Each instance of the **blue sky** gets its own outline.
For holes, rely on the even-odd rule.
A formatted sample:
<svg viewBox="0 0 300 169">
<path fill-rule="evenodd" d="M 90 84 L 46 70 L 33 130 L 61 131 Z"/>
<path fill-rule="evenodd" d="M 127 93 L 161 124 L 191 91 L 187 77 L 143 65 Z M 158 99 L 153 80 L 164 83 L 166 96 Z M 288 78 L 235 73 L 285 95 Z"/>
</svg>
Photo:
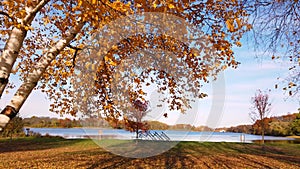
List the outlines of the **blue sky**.
<svg viewBox="0 0 300 169">
<path fill-rule="evenodd" d="M 270 98 L 271 96 L 272 106 L 271 115 L 276 116 L 296 112 L 300 105 L 296 98 L 287 98 L 287 95 L 284 95 L 283 91 L 279 89 L 275 90 L 274 85 L 279 82 L 277 79 L 279 77 L 283 78 L 287 75 L 288 69 L 284 61 L 280 62 L 271 60 L 269 58 L 263 59 L 255 58 L 255 52 L 246 46 L 234 49 L 237 60 L 241 62 L 241 63 L 237 69 L 227 69 L 224 73 L 225 99 L 223 111 L 211 112 L 213 98 L 218 98 L 217 95 L 212 94 L 213 89 L 210 83 L 206 88 L 209 96 L 203 100 L 199 100 L 199 104 L 196 106 L 198 114 L 187 113 L 186 115 L 174 114 L 170 114 L 168 118 L 161 118 L 160 120 L 169 124 L 180 123 L 190 123 L 197 126 L 204 125 L 208 125 L 212 127 L 228 127 L 243 124 L 248 124 L 253 123 L 249 117 L 249 115 L 251 105 L 250 101 L 252 97 L 257 89 L 271 89 Z M 41 116 L 59 117 L 61 116 L 48 111 L 50 102 L 47 100 L 46 95 L 38 91 L 34 91 L 29 97 L 20 111 L 21 117 Z M 3 96 L 3 97 L 0 101 L 0 106 L 3 108 L 10 98 L 13 92 Z M 216 120 L 211 126 L 210 124 L 211 120 Z M 211 116 L 210 116 L 213 112 L 215 116 Z M 67 115 L 62 117 L 72 117 Z M 17 86 L 19 84 L 17 80 L 16 82 Z M 212 117 L 219 116 L 216 118 Z"/>
<path fill-rule="evenodd" d="M 251 105 L 250 101 L 256 90 L 259 89 L 265 90 L 266 89 L 271 89 L 270 95 L 272 106 L 271 115 L 274 116 L 297 112 L 297 110 L 300 106 L 299 100 L 295 98 L 290 98 L 280 89 L 274 89 L 275 84 L 281 82 L 276 78 L 284 78 L 288 73 L 288 67 L 285 62 L 273 61 L 269 59 L 255 59 L 255 53 L 245 47 L 238 50 L 235 50 L 236 56 L 239 61 L 241 61 L 241 65 L 235 70 L 229 69 L 225 71 L 226 87 L 226 101 L 224 110 L 223 114 L 223 118 L 219 125 L 222 126 L 230 126 L 230 124 L 234 125 L 246 123 L 252 123 L 248 115 Z"/>
</svg>

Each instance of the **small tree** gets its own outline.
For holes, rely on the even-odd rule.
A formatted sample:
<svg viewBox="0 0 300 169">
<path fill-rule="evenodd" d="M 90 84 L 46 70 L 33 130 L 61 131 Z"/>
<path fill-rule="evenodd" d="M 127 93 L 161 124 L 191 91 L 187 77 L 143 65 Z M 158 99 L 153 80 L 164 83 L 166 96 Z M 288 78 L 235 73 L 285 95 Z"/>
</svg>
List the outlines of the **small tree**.
<svg viewBox="0 0 300 169">
<path fill-rule="evenodd" d="M 125 129 L 136 133 L 136 138 L 138 138 L 139 131 L 140 129 L 145 131 L 146 129 L 147 131 L 147 124 L 141 120 L 146 116 L 148 108 L 149 108 L 149 102 L 147 101 L 143 101 L 136 99 L 138 100 L 133 101 L 133 108 L 134 106 L 135 110 L 129 112 L 126 117 L 125 124 Z"/>
<path fill-rule="evenodd" d="M 14 136 L 22 135 L 24 132 L 23 130 L 24 124 L 21 117 L 17 116 L 15 117 L 9 122 L 1 133 L 2 137 L 10 137 L 12 139 L 13 135 Z"/>
<path fill-rule="evenodd" d="M 292 134 L 300 136 L 300 108 L 299 110 L 298 108 L 299 112 L 296 117 L 296 118 L 291 124 L 291 126 L 290 124 Z"/>
<path fill-rule="evenodd" d="M 266 124 L 265 126 L 264 119 L 269 115 L 271 108 L 271 104 L 269 98 L 269 94 L 260 90 L 257 90 L 254 97 L 251 98 L 252 107 L 252 111 L 250 112 L 250 116 L 251 118 L 254 122 L 258 120 L 260 121 L 261 132 L 262 140 L 263 145 L 264 143 L 264 136 L 265 130 Z"/>
</svg>

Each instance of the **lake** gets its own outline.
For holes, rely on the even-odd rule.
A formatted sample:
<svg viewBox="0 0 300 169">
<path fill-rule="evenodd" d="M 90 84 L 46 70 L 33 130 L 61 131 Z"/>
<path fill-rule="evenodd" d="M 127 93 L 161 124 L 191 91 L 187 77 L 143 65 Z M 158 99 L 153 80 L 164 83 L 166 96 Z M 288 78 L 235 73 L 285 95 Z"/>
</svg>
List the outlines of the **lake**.
<svg viewBox="0 0 300 169">
<path fill-rule="evenodd" d="M 243 138 L 245 142 L 253 142 L 259 140 L 261 140 L 261 136 L 257 135 L 245 134 L 241 133 L 221 132 L 206 132 L 186 131 L 164 130 L 165 131 L 159 130 L 151 130 L 150 133 L 164 133 L 173 141 L 197 141 L 220 142 L 241 142 L 241 138 Z M 100 136 L 105 137 L 111 137 L 117 139 L 134 139 L 136 134 L 125 130 L 119 129 L 114 129 L 92 128 L 30 128 L 30 131 L 38 133 L 42 135 L 61 136 L 67 139 L 90 138 L 96 138 Z M 295 139 L 291 138 L 283 137 L 265 136 L 265 140 L 270 140 L 274 141 L 287 140 L 293 141 Z"/>
</svg>

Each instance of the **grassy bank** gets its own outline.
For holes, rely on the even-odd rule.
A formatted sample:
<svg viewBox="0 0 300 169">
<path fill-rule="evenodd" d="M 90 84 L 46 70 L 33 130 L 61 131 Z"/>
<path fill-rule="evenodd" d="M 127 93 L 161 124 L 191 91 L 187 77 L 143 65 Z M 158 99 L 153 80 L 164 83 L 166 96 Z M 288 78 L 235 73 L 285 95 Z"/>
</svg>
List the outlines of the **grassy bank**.
<svg viewBox="0 0 300 169">
<path fill-rule="evenodd" d="M 270 143 L 263 146 L 256 144 L 228 143 L 216 143 L 182 142 L 166 152 L 152 157 L 136 159 L 134 158 L 128 158 L 112 154 L 101 148 L 91 140 L 67 140 L 60 138 L 24 138 L 15 140 L 4 139 L 0 140 L 0 168 L 115 168 L 203 168 L 294 168 L 300 168 L 300 144 L 290 144 Z"/>
</svg>

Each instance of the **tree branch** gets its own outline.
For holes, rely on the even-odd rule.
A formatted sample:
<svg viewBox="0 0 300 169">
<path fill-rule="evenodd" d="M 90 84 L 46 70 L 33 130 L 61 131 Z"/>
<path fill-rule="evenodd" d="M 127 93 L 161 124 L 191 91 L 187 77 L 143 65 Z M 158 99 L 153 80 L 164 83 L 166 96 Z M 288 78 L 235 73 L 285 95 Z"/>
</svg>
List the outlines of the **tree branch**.
<svg viewBox="0 0 300 169">
<path fill-rule="evenodd" d="M 7 17 L 13 21 L 15 21 L 15 19 L 7 13 L 3 11 L 0 11 L 0 15 L 3 15 Z"/>
<path fill-rule="evenodd" d="M 37 13 L 51 0 L 41 0 L 30 12 L 24 19 L 23 21 L 24 23 L 22 24 L 27 25 L 29 21 L 30 22 L 31 22 Z"/>
<path fill-rule="evenodd" d="M 72 61 L 73 67 L 75 67 L 75 60 L 77 56 L 78 51 L 83 49 L 81 48 L 80 48 L 73 46 L 70 44 L 66 46 L 68 47 L 75 50 L 75 52 L 73 58 L 73 63 Z"/>
</svg>

